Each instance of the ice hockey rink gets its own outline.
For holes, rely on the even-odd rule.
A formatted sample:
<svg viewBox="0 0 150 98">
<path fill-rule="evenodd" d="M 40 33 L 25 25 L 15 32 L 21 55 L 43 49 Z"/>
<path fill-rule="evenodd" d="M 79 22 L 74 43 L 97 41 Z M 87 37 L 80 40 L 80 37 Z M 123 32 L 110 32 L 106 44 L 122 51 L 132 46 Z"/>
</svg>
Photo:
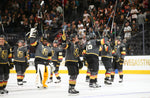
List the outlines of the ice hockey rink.
<svg viewBox="0 0 150 98">
<path fill-rule="evenodd" d="M 103 83 L 104 79 L 104 75 L 103 74 L 99 74 L 98 77 L 99 84 L 103 87 L 99 88 L 89 88 L 87 82 L 85 82 L 85 74 L 80 74 L 78 77 L 77 82 L 76 89 L 80 91 L 81 92 L 77 95 L 72 95 L 68 94 L 67 89 L 68 91 L 68 78 L 69 78 L 67 74 L 60 74 L 61 78 L 62 78 L 62 82 L 58 84 L 55 84 L 54 82 L 49 84 L 47 89 L 40 89 L 36 88 L 35 81 L 36 74 L 26 74 L 25 79 L 23 79 L 27 81 L 27 83 L 22 86 L 18 86 L 17 84 L 16 77 L 17 79 L 16 74 L 10 74 L 10 78 L 9 80 L 7 89 L 9 90 L 9 94 L 1 96 L 0 97 L 3 98 L 72 98 L 70 97 L 75 98 L 150 98 L 150 75 L 141 75 L 125 74 L 124 77 L 124 82 L 122 83 L 118 83 L 118 76 L 116 73 L 116 77 L 114 83 L 110 86 L 106 85 Z M 54 80 L 55 81 L 55 77 Z"/>
<path fill-rule="evenodd" d="M 69 77 L 67 73 L 66 72 L 67 68 L 62 64 L 61 63 L 60 69 L 61 83 L 55 84 L 55 77 L 54 75 L 53 83 L 49 83 L 47 89 L 38 89 L 35 84 L 36 75 L 35 73 L 35 69 L 33 65 L 33 62 L 30 62 L 30 67 L 27 69 L 24 80 L 28 82 L 23 85 L 24 86 L 18 86 L 17 83 L 17 76 L 14 70 L 15 69 L 11 70 L 10 78 L 9 79 L 7 89 L 9 90 L 9 94 L 5 95 L 0 95 L 0 98 L 150 98 L 150 57 L 148 56 L 136 57 L 138 56 L 133 56 L 131 57 L 127 57 L 125 58 L 124 69 L 124 79 L 123 83 L 119 83 L 118 80 L 119 77 L 117 73 L 115 76 L 115 80 L 112 85 L 108 85 L 110 86 L 104 84 L 104 76 L 105 78 L 104 71 L 104 66 L 103 66 L 100 61 L 100 68 L 98 78 L 98 83 L 102 86 L 99 88 L 89 88 L 88 84 L 85 80 L 86 74 L 85 75 L 87 67 L 86 69 L 85 65 L 80 72 L 79 77 L 78 75 L 77 81 L 76 90 L 79 90 L 81 92 L 77 95 L 72 95 L 68 94 L 68 88 L 69 84 L 68 83 Z"/>
</svg>

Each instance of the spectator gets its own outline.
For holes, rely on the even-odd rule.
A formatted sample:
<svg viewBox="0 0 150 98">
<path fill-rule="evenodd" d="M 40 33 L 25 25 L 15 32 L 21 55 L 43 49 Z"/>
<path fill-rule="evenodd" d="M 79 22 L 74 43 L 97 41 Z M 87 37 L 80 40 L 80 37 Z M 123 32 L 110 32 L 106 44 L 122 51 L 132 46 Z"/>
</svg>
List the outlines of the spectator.
<svg viewBox="0 0 150 98">
<path fill-rule="evenodd" d="M 81 26 L 83 26 L 82 22 L 79 20 L 78 23 L 77 28 L 78 26 L 78 30 L 80 30 Z"/>
<path fill-rule="evenodd" d="M 57 37 L 57 39 L 60 45 L 61 41 L 61 38 L 62 34 L 63 33 L 59 32 L 56 37 Z"/>
<path fill-rule="evenodd" d="M 134 19 L 136 22 L 137 16 L 138 12 L 139 13 L 135 6 L 133 6 L 130 13 L 131 13 L 132 16 L 131 17 L 132 22 Z"/>
<path fill-rule="evenodd" d="M 58 4 L 57 3 L 57 8 L 56 9 L 58 13 L 62 14 L 63 12 L 63 11 L 62 7 Z"/>
<path fill-rule="evenodd" d="M 132 24 L 132 36 L 136 35 L 138 31 L 138 28 L 136 24 Z"/>
<path fill-rule="evenodd" d="M 91 16 L 87 13 L 87 10 L 85 10 L 83 16 L 83 22 L 88 22 L 88 18 Z"/>
<path fill-rule="evenodd" d="M 48 16 L 47 18 L 46 16 L 45 24 L 49 26 L 53 25 L 52 24 L 52 19 L 51 21 L 50 16 Z"/>
<path fill-rule="evenodd" d="M 127 40 L 131 38 L 131 34 L 132 30 L 130 25 L 129 27 L 129 22 L 127 22 L 125 23 L 124 32 L 124 38 Z"/>
<path fill-rule="evenodd" d="M 85 36 L 85 32 L 86 30 L 83 25 L 81 25 L 79 31 L 78 32 L 79 38 L 83 38 L 81 37 Z"/>
<path fill-rule="evenodd" d="M 140 32 L 141 31 L 143 27 L 145 20 L 145 16 L 141 11 L 140 14 L 138 16 L 137 20 L 139 27 Z"/>
</svg>

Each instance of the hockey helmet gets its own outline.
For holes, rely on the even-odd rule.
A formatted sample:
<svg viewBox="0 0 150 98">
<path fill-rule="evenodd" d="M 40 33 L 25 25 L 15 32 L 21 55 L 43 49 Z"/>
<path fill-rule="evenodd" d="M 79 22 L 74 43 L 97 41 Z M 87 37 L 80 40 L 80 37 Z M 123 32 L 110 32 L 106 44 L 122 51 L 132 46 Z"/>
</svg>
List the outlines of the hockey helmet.
<svg viewBox="0 0 150 98">
<path fill-rule="evenodd" d="M 18 40 L 18 43 L 24 43 L 24 40 Z"/>
<path fill-rule="evenodd" d="M 117 40 L 120 41 L 122 41 L 122 38 L 119 36 L 117 36 Z"/>
<path fill-rule="evenodd" d="M 70 40 L 72 41 L 74 37 L 75 39 L 76 35 L 75 33 L 74 33 L 70 35 Z"/>
<path fill-rule="evenodd" d="M 52 42 L 57 44 L 58 42 L 58 40 L 55 40 Z"/>
<path fill-rule="evenodd" d="M 95 33 L 90 33 L 89 35 L 90 39 L 94 39 L 96 37 Z"/>
<path fill-rule="evenodd" d="M 90 40 L 90 36 L 88 35 L 86 35 L 86 39 L 87 41 Z"/>
<path fill-rule="evenodd" d="M 5 35 L 0 35 L 0 38 L 2 38 L 6 39 Z"/>
</svg>

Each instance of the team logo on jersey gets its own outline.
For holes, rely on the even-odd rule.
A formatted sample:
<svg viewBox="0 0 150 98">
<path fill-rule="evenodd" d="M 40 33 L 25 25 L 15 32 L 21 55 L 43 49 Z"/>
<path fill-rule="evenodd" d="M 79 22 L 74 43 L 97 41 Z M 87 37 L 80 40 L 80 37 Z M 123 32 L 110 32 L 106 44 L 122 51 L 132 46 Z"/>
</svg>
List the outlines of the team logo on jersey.
<svg viewBox="0 0 150 98">
<path fill-rule="evenodd" d="M 42 52 L 42 53 L 44 56 L 48 56 L 48 49 L 46 48 L 44 48 Z"/>
<path fill-rule="evenodd" d="M 77 47 L 74 52 L 74 56 L 77 57 L 79 56 L 79 49 Z"/>
<path fill-rule="evenodd" d="M 123 50 L 124 51 L 127 49 L 124 47 Z"/>
<path fill-rule="evenodd" d="M 7 59 L 8 53 L 8 51 L 7 50 L 3 50 L 1 54 L 1 58 L 3 59 Z"/>
<path fill-rule="evenodd" d="M 23 51 L 18 51 L 17 56 L 18 58 L 22 58 L 23 56 Z"/>
</svg>

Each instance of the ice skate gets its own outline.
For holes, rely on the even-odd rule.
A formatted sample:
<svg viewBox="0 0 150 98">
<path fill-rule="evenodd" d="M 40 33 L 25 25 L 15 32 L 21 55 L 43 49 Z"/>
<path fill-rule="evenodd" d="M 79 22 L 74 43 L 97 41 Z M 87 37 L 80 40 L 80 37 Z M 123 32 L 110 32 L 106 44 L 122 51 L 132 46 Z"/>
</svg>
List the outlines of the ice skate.
<svg viewBox="0 0 150 98">
<path fill-rule="evenodd" d="M 23 82 L 21 81 L 17 83 L 19 85 L 17 86 L 22 86 L 23 84 Z"/>
<path fill-rule="evenodd" d="M 60 83 L 61 81 L 61 79 L 57 79 L 54 83 Z"/>
<path fill-rule="evenodd" d="M 78 94 L 80 92 L 78 91 L 73 88 L 69 88 L 68 93 L 73 94 Z"/>
<path fill-rule="evenodd" d="M 53 81 L 53 79 L 49 79 L 47 83 L 52 83 Z"/>
<path fill-rule="evenodd" d="M 122 83 L 123 81 L 123 79 L 119 79 L 119 83 Z"/>
<path fill-rule="evenodd" d="M 107 80 L 106 81 L 105 79 L 104 84 L 109 85 L 113 84 L 110 82 L 112 81 Z"/>
<path fill-rule="evenodd" d="M 38 83 L 36 83 L 36 87 L 38 88 L 42 88 L 43 87 L 42 84 Z"/>
<path fill-rule="evenodd" d="M 4 89 L 4 91 L 3 89 L 4 93 L 8 94 L 10 92 L 8 90 Z"/>
<path fill-rule="evenodd" d="M 109 80 L 112 82 L 114 82 L 114 79 L 112 78 Z"/>
<path fill-rule="evenodd" d="M 0 94 L 4 94 L 5 93 L 4 90 L 0 90 Z"/>
<path fill-rule="evenodd" d="M 94 88 L 98 88 L 102 86 L 96 83 L 94 83 Z"/>
<path fill-rule="evenodd" d="M 44 90 L 45 89 L 49 87 L 47 85 L 43 85 Z"/>
<path fill-rule="evenodd" d="M 108 77 L 107 76 L 104 80 L 104 84 L 109 85 L 113 84 L 111 83 L 111 79 Z"/>
<path fill-rule="evenodd" d="M 97 88 L 102 87 L 96 83 L 91 83 L 90 82 L 89 87 L 93 88 Z"/>
<path fill-rule="evenodd" d="M 27 83 L 27 81 L 22 81 L 23 83 Z"/>
<path fill-rule="evenodd" d="M 86 77 L 86 82 L 89 82 L 90 81 L 89 77 Z"/>
</svg>

